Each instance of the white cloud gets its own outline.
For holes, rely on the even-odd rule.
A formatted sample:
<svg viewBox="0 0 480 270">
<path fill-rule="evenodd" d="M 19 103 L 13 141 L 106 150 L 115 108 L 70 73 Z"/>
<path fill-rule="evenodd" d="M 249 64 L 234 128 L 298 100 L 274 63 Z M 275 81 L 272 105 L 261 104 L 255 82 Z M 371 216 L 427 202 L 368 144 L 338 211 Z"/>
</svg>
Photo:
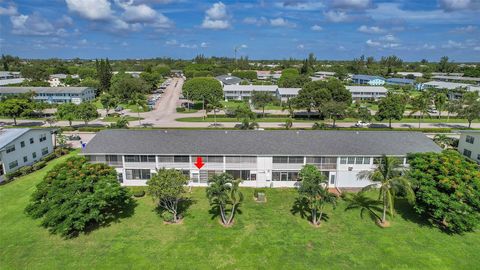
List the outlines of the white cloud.
<svg viewBox="0 0 480 270">
<path fill-rule="evenodd" d="M 397 40 L 394 35 L 390 34 L 386 35 L 380 38 L 380 40 L 387 41 L 388 41 L 392 42 Z"/>
<path fill-rule="evenodd" d="M 61 36 L 66 35 L 66 30 L 62 28 L 56 29 L 49 21 L 42 17 L 38 13 L 34 13 L 30 15 L 25 15 L 21 14 L 17 16 L 11 16 L 10 19 L 12 26 L 12 33 L 18 35 L 48 36 L 49 35 L 57 35 Z"/>
<path fill-rule="evenodd" d="M 389 42 L 382 42 L 369 39 L 366 42 L 366 44 L 370 47 L 375 47 L 380 48 L 391 49 L 395 48 L 400 47 L 400 45 L 399 43 Z"/>
<path fill-rule="evenodd" d="M 458 49 L 465 48 L 464 44 L 460 42 L 457 42 L 452 40 L 448 40 L 447 43 L 442 45 L 442 48 L 451 49 Z"/>
<path fill-rule="evenodd" d="M 305 47 L 303 44 L 299 44 L 297 47 L 297 49 L 303 50 Z"/>
<path fill-rule="evenodd" d="M 321 31 L 324 29 L 322 27 L 316 24 L 314 25 L 310 28 L 312 31 Z"/>
<path fill-rule="evenodd" d="M 325 6 L 322 2 L 318 1 L 299 1 L 293 0 L 295 1 L 289 0 L 291 1 L 286 1 L 280 2 L 275 4 L 276 7 L 282 8 L 290 10 L 303 11 L 307 11 L 318 10 L 324 8 Z"/>
<path fill-rule="evenodd" d="M 372 47 L 376 47 L 381 46 L 381 43 L 376 41 L 374 41 L 370 39 L 369 38 L 366 42 L 367 45 Z"/>
<path fill-rule="evenodd" d="M 461 33 L 468 33 L 475 32 L 477 30 L 477 26 L 472 25 L 468 25 L 463 27 L 458 27 L 452 30 L 452 32 Z"/>
<path fill-rule="evenodd" d="M 10 5 L 6 7 L 0 7 L 0 15 L 4 15 L 9 16 L 17 15 L 18 13 L 17 7 L 13 5 Z"/>
<path fill-rule="evenodd" d="M 150 22 L 156 19 L 157 13 L 155 10 L 148 6 L 144 4 L 140 4 L 142 5 L 127 5 L 123 6 L 124 10 L 123 17 L 127 22 Z"/>
<path fill-rule="evenodd" d="M 192 49 L 196 49 L 198 46 L 195 44 L 187 44 L 181 43 L 179 47 L 182 48 Z"/>
<path fill-rule="evenodd" d="M 217 2 L 212 5 L 212 7 L 207 10 L 206 10 L 204 19 L 201 26 L 202 28 L 211 29 L 225 29 L 230 28 L 229 16 L 228 14 L 226 5 L 221 2 Z"/>
<path fill-rule="evenodd" d="M 203 41 L 200 45 L 200 47 L 205 48 L 207 48 L 208 47 L 208 43 L 204 42 Z"/>
<path fill-rule="evenodd" d="M 337 22 L 343 22 L 349 20 L 349 17 L 346 12 L 342 11 L 337 11 L 331 10 L 327 12 L 324 12 L 324 15 L 328 21 L 339 23 Z"/>
<path fill-rule="evenodd" d="M 173 39 L 169 40 L 168 39 L 165 43 L 166 45 L 173 46 L 178 44 L 177 40 Z"/>
<path fill-rule="evenodd" d="M 480 46 L 477 46 L 473 48 L 473 50 L 478 51 L 480 51 Z"/>
<path fill-rule="evenodd" d="M 72 18 L 66 15 L 64 15 L 56 22 L 60 25 L 69 26 L 73 25 L 73 23 L 74 23 Z"/>
<path fill-rule="evenodd" d="M 107 0 L 66 0 L 67 6 L 70 11 L 76 13 L 80 16 L 87 19 L 94 20 L 106 20 L 111 19 L 113 15 L 113 11 L 112 11 L 110 2 Z"/>
<path fill-rule="evenodd" d="M 373 26 L 369 27 L 365 25 L 361 25 L 357 30 L 360 32 L 372 34 L 379 34 L 387 32 L 383 29 L 377 26 Z"/>
<path fill-rule="evenodd" d="M 287 20 L 283 18 L 279 17 L 280 18 L 270 19 L 270 24 L 271 26 L 280 27 L 289 27 L 293 28 L 296 27 L 296 24 Z"/>
<path fill-rule="evenodd" d="M 370 0 L 334 0 L 332 1 L 332 5 L 334 8 L 345 9 L 364 9 L 368 8 L 372 6 L 372 1 Z"/>
<path fill-rule="evenodd" d="M 248 24 L 254 24 L 258 26 L 259 26 L 263 25 L 268 24 L 268 19 L 264 17 L 257 18 L 253 17 L 246 17 L 245 19 L 244 17 L 243 23 Z"/>
<path fill-rule="evenodd" d="M 440 7 L 447 11 L 465 10 L 469 9 L 473 10 L 480 9 L 480 1 L 476 0 L 440 0 L 439 3 Z"/>
<path fill-rule="evenodd" d="M 432 50 L 436 49 L 436 46 L 431 44 L 425 43 L 421 48 L 423 49 Z"/>
</svg>

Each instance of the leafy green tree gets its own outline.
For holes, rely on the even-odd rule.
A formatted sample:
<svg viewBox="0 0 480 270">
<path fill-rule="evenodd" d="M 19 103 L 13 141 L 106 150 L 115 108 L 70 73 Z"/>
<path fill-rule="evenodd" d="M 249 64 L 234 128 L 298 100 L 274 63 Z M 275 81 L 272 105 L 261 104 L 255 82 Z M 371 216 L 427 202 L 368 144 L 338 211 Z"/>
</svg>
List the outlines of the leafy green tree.
<svg viewBox="0 0 480 270">
<path fill-rule="evenodd" d="M 250 106 L 244 103 L 239 105 L 234 109 L 233 113 L 237 119 L 254 119 L 256 118 L 256 114 L 250 108 Z"/>
<path fill-rule="evenodd" d="M 359 109 L 358 107 L 357 115 L 358 119 L 359 119 L 364 122 L 368 122 L 372 120 L 372 116 L 371 112 L 368 108 L 364 107 L 360 107 Z"/>
<path fill-rule="evenodd" d="M 117 174 L 114 169 L 104 164 L 89 164 L 84 157 L 72 157 L 50 170 L 31 196 L 31 201 L 25 210 L 28 215 L 36 219 L 42 218 L 41 225 L 46 228 L 52 233 L 61 235 L 68 238 L 76 236 L 81 232 L 98 225 L 106 225 L 131 205 L 131 200 L 128 191 L 120 185 L 117 179 Z"/>
<path fill-rule="evenodd" d="M 241 182 L 241 180 L 236 180 L 230 175 L 226 173 L 222 173 L 214 176 L 208 180 L 208 186 L 206 190 L 207 197 L 210 203 L 219 214 L 223 225 L 227 226 L 231 225 L 234 219 L 235 215 L 244 199 L 242 192 L 239 189 L 239 185 Z"/>
<path fill-rule="evenodd" d="M 336 205 L 336 196 L 328 191 L 328 181 L 326 177 L 313 165 L 307 163 L 302 169 L 299 174 L 300 186 L 298 189 L 300 200 L 304 199 L 306 202 L 311 213 L 311 220 L 312 224 L 316 226 L 320 225 L 326 205 L 329 204 Z"/>
<path fill-rule="evenodd" d="M 468 161 L 456 151 L 452 150 L 446 150 L 441 153 L 423 153 L 413 154 L 409 156 L 410 171 L 408 175 L 413 184 L 416 199 L 414 208 L 419 213 L 425 217 L 432 225 L 437 226 L 449 232 L 460 233 L 475 230 L 480 223 L 480 171 L 478 165 L 472 162 Z"/>
<path fill-rule="evenodd" d="M 238 71 L 234 71 L 233 70 L 232 75 L 243 79 L 248 79 L 246 80 L 252 81 L 256 79 L 257 79 L 257 75 L 256 71 L 251 70 L 247 70 L 243 71 L 239 70 Z"/>
<path fill-rule="evenodd" d="M 126 116 L 123 116 L 114 123 L 110 124 L 110 128 L 113 128 L 124 129 L 128 128 L 129 122 Z"/>
<path fill-rule="evenodd" d="M 134 93 L 129 103 L 130 104 L 136 106 L 139 123 L 141 126 L 140 109 L 143 109 L 145 112 L 147 109 L 147 105 L 146 98 L 143 94 L 139 93 Z"/>
<path fill-rule="evenodd" d="M 112 75 L 113 77 L 112 69 L 110 64 L 108 58 L 106 59 L 100 59 L 100 61 L 97 59 L 95 63 L 96 72 L 98 81 L 99 81 L 99 93 L 106 92 L 110 90 Z"/>
<path fill-rule="evenodd" d="M 449 100 L 446 106 L 447 114 L 447 121 L 448 123 L 451 114 L 456 113 L 462 108 L 462 102 L 459 100 Z"/>
<path fill-rule="evenodd" d="M 285 129 L 289 130 L 290 129 L 291 129 L 293 125 L 293 121 L 291 117 L 290 117 L 286 119 L 285 122 Z"/>
<path fill-rule="evenodd" d="M 334 68 L 335 73 L 334 76 L 338 79 L 342 81 L 346 79 L 348 77 L 348 73 L 346 69 L 342 66 L 339 66 Z"/>
<path fill-rule="evenodd" d="M 389 74 L 393 73 L 393 68 L 398 67 L 402 67 L 403 63 L 403 62 L 401 59 L 394 55 L 393 55 L 386 57 L 382 57 L 380 60 L 380 64 L 386 67 L 387 69 L 387 71 L 385 75 L 389 75 Z"/>
<path fill-rule="evenodd" d="M 100 86 L 100 84 L 98 80 L 88 77 L 87 77 L 80 82 L 80 86 L 85 87 L 90 87 L 96 89 L 98 89 Z"/>
<path fill-rule="evenodd" d="M 73 103 L 63 103 L 58 106 L 57 109 L 56 115 L 58 119 L 68 121 L 70 128 L 72 125 L 72 121 L 78 118 L 79 118 L 77 112 L 77 105 Z"/>
<path fill-rule="evenodd" d="M 76 109 L 76 116 L 80 119 L 84 121 L 85 125 L 85 127 L 88 123 L 88 122 L 98 117 L 98 114 L 97 109 L 95 105 L 89 102 L 83 102 L 77 106 Z"/>
<path fill-rule="evenodd" d="M 380 100 L 378 106 L 378 110 L 376 114 L 377 121 L 389 120 L 389 125 L 390 129 L 392 120 L 401 120 L 405 111 L 405 105 L 403 97 L 400 95 L 389 92 L 386 97 Z"/>
<path fill-rule="evenodd" d="M 189 179 L 181 171 L 173 169 L 167 169 L 163 168 L 159 170 L 153 175 L 151 179 L 147 181 L 148 188 L 147 189 L 147 193 L 151 196 L 158 201 L 158 205 L 164 210 L 172 214 L 173 218 L 172 222 L 177 223 L 179 219 L 179 215 L 178 206 L 180 202 L 186 199 L 185 195 L 186 191 L 184 186 L 188 184 Z"/>
<path fill-rule="evenodd" d="M 431 99 L 430 93 L 426 91 L 412 99 L 411 105 L 411 110 L 410 115 L 412 115 L 418 112 L 420 114 L 418 126 L 420 129 L 421 125 L 421 120 L 423 120 L 425 116 L 425 115 L 429 115 L 430 106 L 432 102 Z"/>
<path fill-rule="evenodd" d="M 47 71 L 44 67 L 39 64 L 34 64 L 32 65 L 26 65 L 22 67 L 21 72 L 22 76 L 25 78 L 35 82 L 48 80 L 49 76 L 48 72 Z"/>
<path fill-rule="evenodd" d="M 254 106 L 257 107 L 262 108 L 262 117 L 265 117 L 265 106 L 274 101 L 274 99 L 275 99 L 273 95 L 267 92 L 265 92 L 253 91 L 252 94 L 251 99 Z"/>
<path fill-rule="evenodd" d="M 206 106 L 211 102 L 215 100 L 219 100 L 223 99 L 223 90 L 221 85 L 219 81 L 214 78 L 200 77 L 196 78 L 190 79 L 184 83 L 182 91 L 183 91 L 183 95 L 187 97 L 187 99 L 192 100 L 199 100 L 203 101 L 203 110 L 205 110 Z"/>
<path fill-rule="evenodd" d="M 465 93 L 462 99 L 462 106 L 458 110 L 458 115 L 459 117 L 467 119 L 468 123 L 469 123 L 468 128 L 470 128 L 473 121 L 480 118 L 480 103 L 479 96 L 478 92 L 467 92 L 469 93 Z"/>
<path fill-rule="evenodd" d="M 102 93 L 99 98 L 100 102 L 105 110 L 106 110 L 106 116 L 110 115 L 109 114 L 110 109 L 114 109 L 119 103 L 117 98 L 108 93 Z"/>
<path fill-rule="evenodd" d="M 33 106 L 31 102 L 29 100 L 20 98 L 10 98 L 3 101 L 0 101 L 0 115 L 1 115 L 12 118 L 14 121 L 14 125 L 17 125 L 17 118 L 19 117 L 26 116 L 30 115 L 33 111 Z"/>
<path fill-rule="evenodd" d="M 223 105 L 219 100 L 211 100 L 209 104 L 207 104 L 207 111 L 213 111 L 214 115 L 214 125 L 216 128 L 217 124 L 217 116 L 216 118 L 217 112 L 218 110 L 223 109 L 224 106 Z"/>
<path fill-rule="evenodd" d="M 321 110 L 322 114 L 329 118 L 333 120 L 333 126 L 335 129 L 336 123 L 336 121 L 339 120 L 344 119 L 346 116 L 347 104 L 346 104 L 342 102 L 331 101 L 327 101 L 323 106 Z"/>
<path fill-rule="evenodd" d="M 282 74 L 278 82 L 279 87 L 285 87 L 289 88 L 294 87 L 302 87 L 307 83 L 311 81 L 311 80 L 308 76 L 300 74 L 297 68 L 287 68 L 282 71 Z"/>
<path fill-rule="evenodd" d="M 111 89 L 110 93 L 116 97 L 122 102 L 129 102 L 135 94 L 144 94 L 148 92 L 150 88 L 148 84 L 142 79 L 138 78 L 134 78 L 129 74 L 121 72 L 112 77 L 112 82 Z"/>
<path fill-rule="evenodd" d="M 383 206 L 383 211 L 380 225 L 387 226 L 387 209 L 392 218 L 394 214 L 394 201 L 397 193 L 402 192 L 405 194 L 409 202 L 413 202 L 414 198 L 414 194 L 409 181 L 404 176 L 404 170 L 398 158 L 394 157 L 389 157 L 384 155 L 382 158 L 377 159 L 378 166 L 374 170 L 362 171 L 357 175 L 361 179 L 368 179 L 374 183 L 363 188 L 362 192 L 378 188 L 379 190 L 379 198 L 381 199 Z"/>
<path fill-rule="evenodd" d="M 248 118 L 244 118 L 239 126 L 240 129 L 245 130 L 250 130 L 257 129 L 259 128 L 259 124 L 253 119 Z"/>
</svg>

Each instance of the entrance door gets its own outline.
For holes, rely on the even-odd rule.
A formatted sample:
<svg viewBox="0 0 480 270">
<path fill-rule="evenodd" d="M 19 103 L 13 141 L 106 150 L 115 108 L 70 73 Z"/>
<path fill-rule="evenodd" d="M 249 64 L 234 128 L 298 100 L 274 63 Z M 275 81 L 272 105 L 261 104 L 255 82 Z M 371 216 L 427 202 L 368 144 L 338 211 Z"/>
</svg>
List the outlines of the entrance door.
<svg viewBox="0 0 480 270">
<path fill-rule="evenodd" d="M 4 175 L 4 171 L 3 164 L 0 164 L 0 176 Z"/>
<path fill-rule="evenodd" d="M 335 174 L 331 174 L 330 176 L 330 180 L 329 182 L 330 186 L 333 186 L 331 187 L 335 186 L 336 182 L 336 176 Z"/>
<path fill-rule="evenodd" d="M 288 173 L 286 172 L 281 172 L 280 177 L 280 181 L 288 181 Z"/>
</svg>

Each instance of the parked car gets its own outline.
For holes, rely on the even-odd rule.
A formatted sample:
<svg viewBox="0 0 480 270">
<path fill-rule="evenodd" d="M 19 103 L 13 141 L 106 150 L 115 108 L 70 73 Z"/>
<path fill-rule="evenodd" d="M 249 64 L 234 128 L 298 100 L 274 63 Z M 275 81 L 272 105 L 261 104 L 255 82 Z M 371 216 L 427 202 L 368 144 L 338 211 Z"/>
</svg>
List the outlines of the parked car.
<svg viewBox="0 0 480 270">
<path fill-rule="evenodd" d="M 371 124 L 372 123 L 368 123 L 363 121 L 358 121 L 355 125 L 355 127 L 363 127 L 361 128 L 365 127 L 369 127 Z"/>
<path fill-rule="evenodd" d="M 115 112 L 119 112 L 124 110 L 125 109 L 121 106 L 119 106 L 115 108 Z"/>
</svg>

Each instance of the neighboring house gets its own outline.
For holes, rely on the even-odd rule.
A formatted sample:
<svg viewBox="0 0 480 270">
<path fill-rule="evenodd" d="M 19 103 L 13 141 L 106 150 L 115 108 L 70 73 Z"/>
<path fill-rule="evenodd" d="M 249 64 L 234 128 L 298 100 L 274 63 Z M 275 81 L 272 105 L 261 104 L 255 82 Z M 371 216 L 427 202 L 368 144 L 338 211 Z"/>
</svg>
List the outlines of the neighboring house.
<svg viewBox="0 0 480 270">
<path fill-rule="evenodd" d="M 415 85 L 415 80 L 411 79 L 401 78 L 390 78 L 385 80 L 386 84 L 397 85 Z"/>
<path fill-rule="evenodd" d="M 417 85 L 418 88 L 419 86 L 419 90 L 432 89 L 444 89 L 449 90 L 449 94 L 448 95 L 449 99 L 457 99 L 461 98 L 461 93 L 457 92 L 454 91 L 457 90 L 467 90 L 468 87 L 472 85 L 469 84 L 461 83 L 448 82 L 440 81 L 432 81 Z"/>
<path fill-rule="evenodd" d="M 140 74 L 143 72 L 139 71 L 125 71 L 122 73 L 128 74 L 135 78 L 140 78 Z M 112 72 L 113 75 L 115 75 L 119 73 L 119 71 L 116 71 Z M 173 71 L 174 70 L 170 71 L 173 72 Z"/>
<path fill-rule="evenodd" d="M 229 75 L 221 75 L 216 77 L 215 78 L 223 85 L 221 86 L 230 85 L 240 85 L 240 84 L 242 81 L 242 79 L 238 77 Z"/>
<path fill-rule="evenodd" d="M 410 75 L 416 78 L 423 77 L 423 73 L 419 72 L 397 72 L 396 74 L 403 77 L 406 77 Z"/>
<path fill-rule="evenodd" d="M 480 130 L 460 130 L 460 137 L 458 147 L 458 151 L 463 155 L 475 161 L 480 164 Z"/>
<path fill-rule="evenodd" d="M 278 88 L 276 93 L 278 100 L 279 98 L 282 102 L 286 102 L 288 100 L 297 96 L 299 91 L 302 89 L 300 88 Z"/>
<path fill-rule="evenodd" d="M 326 176 L 330 187 L 345 188 L 357 188 L 369 185 L 371 181 L 359 179 L 358 174 L 362 171 L 375 169 L 377 160 L 383 155 L 398 157 L 405 166 L 407 153 L 428 152 L 440 152 L 441 150 L 434 142 L 420 132 L 348 131 L 239 131 L 231 130 L 225 131 L 203 130 L 102 130 L 86 146 L 82 153 L 92 162 L 105 163 L 116 168 L 119 180 L 126 186 L 144 186 L 146 182 L 159 168 L 171 168 L 180 170 L 189 177 L 191 186 L 206 186 L 209 178 L 216 174 L 226 172 L 243 181 L 241 186 L 258 187 L 291 187 L 298 186 L 298 175 L 304 164 L 313 164 Z M 203 164 L 200 170 L 196 165 L 199 156 Z"/>
<path fill-rule="evenodd" d="M 316 78 L 323 79 L 321 80 L 329 78 L 334 77 L 335 73 L 336 72 L 324 71 L 317 71 L 319 72 L 315 72 L 313 77 Z"/>
<path fill-rule="evenodd" d="M 253 91 L 262 92 L 267 92 L 273 94 L 271 95 L 276 95 L 278 87 L 277 85 L 226 85 L 223 87 L 225 100 L 250 100 Z"/>
<path fill-rule="evenodd" d="M 377 100 L 386 96 L 388 91 L 385 87 L 381 86 L 346 86 L 347 90 L 351 92 L 353 101 L 354 100 Z"/>
<path fill-rule="evenodd" d="M 480 84 L 480 78 L 476 77 L 465 77 L 461 76 L 443 75 L 439 75 L 435 76 L 432 76 L 432 79 L 434 79 L 438 81 L 455 82 L 455 81 L 464 82 L 473 82 L 479 84 Z"/>
<path fill-rule="evenodd" d="M 269 80 L 273 79 L 274 80 L 278 80 L 281 76 L 282 72 L 280 71 L 256 71 L 257 75 L 257 79 L 262 80 Z"/>
<path fill-rule="evenodd" d="M 27 93 L 31 92 L 35 93 L 34 99 L 40 101 L 51 103 L 66 103 L 71 102 L 77 104 L 86 101 L 91 101 L 95 99 L 95 89 L 88 87 L 0 87 L 0 97 L 4 96 Z"/>
<path fill-rule="evenodd" d="M 0 129 L 0 182 L 3 181 L 5 174 L 15 171 L 26 165 L 31 165 L 53 151 L 52 138 L 51 131 L 47 129 L 18 129 Z"/>
<path fill-rule="evenodd" d="M 385 80 L 383 77 L 366 75 L 353 75 L 351 79 L 354 84 L 366 84 L 374 86 L 378 86 L 383 85 L 385 84 Z"/>
<path fill-rule="evenodd" d="M 0 79 L 0 86 L 5 86 L 17 84 L 23 83 L 26 80 L 23 78 L 15 78 L 11 79 Z"/>
<path fill-rule="evenodd" d="M 14 79 L 21 78 L 21 76 L 20 72 L 3 71 L 0 71 L 0 80 Z"/>
<path fill-rule="evenodd" d="M 50 87 L 54 87 L 67 86 L 61 81 L 64 80 L 69 76 L 74 79 L 79 79 L 79 75 L 73 74 L 74 75 L 60 74 L 53 74 L 49 76 L 48 84 L 49 82 L 50 86 Z"/>
</svg>

